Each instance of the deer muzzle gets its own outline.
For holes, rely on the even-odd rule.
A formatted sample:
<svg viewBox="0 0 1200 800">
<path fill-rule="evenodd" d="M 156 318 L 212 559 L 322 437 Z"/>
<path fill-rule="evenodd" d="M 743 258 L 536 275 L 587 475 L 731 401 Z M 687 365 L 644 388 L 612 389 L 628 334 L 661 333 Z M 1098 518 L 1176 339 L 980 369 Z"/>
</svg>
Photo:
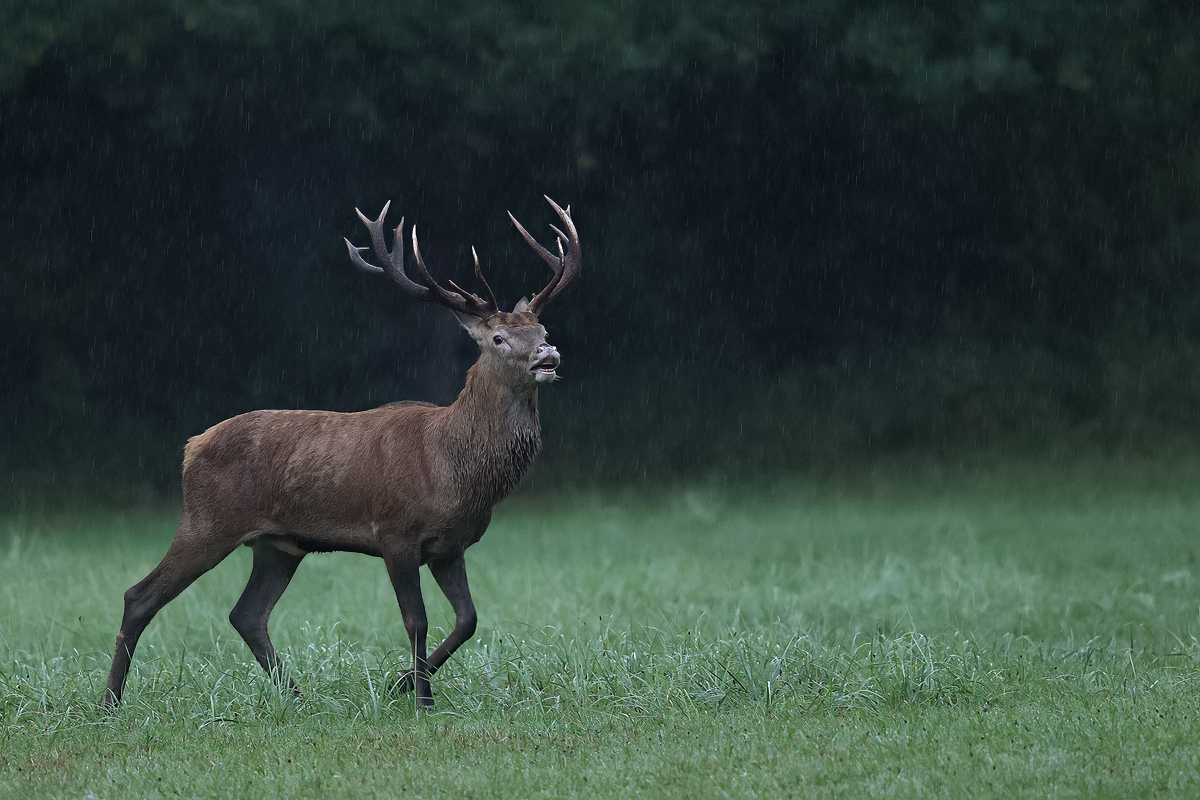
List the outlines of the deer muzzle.
<svg viewBox="0 0 1200 800">
<path fill-rule="evenodd" d="M 561 361 L 558 351 L 553 346 L 545 345 L 538 349 L 537 355 L 530 368 L 536 382 L 540 384 L 553 381 L 557 378 L 556 370 Z"/>
</svg>

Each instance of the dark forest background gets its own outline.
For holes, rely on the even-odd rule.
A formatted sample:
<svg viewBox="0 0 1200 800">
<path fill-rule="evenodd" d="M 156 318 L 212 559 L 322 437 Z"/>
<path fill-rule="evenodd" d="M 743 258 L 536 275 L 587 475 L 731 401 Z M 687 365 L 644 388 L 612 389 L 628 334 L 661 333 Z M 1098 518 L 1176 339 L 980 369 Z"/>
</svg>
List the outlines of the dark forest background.
<svg viewBox="0 0 1200 800">
<path fill-rule="evenodd" d="M 548 273 L 507 224 L 506 208 L 539 233 L 552 218 L 540 195 L 572 204 L 584 245 L 584 274 L 542 317 L 565 357 L 562 382 L 542 394 L 546 446 L 537 480 L 589 484 L 716 474 L 733 481 L 916 452 L 952 459 L 985 448 L 1143 450 L 1192 446 L 1200 394 L 1200 20 L 1193 2 L 1051 0 L 527 1 L 109 0 L 4 2 L 0 30 L 0 497 L 154 494 L 173 491 L 183 440 L 225 417 L 262 406 L 359 409 L 398 399 L 452 400 L 475 353 L 446 311 L 425 307 L 350 265 L 341 237 L 367 241 L 353 207 L 374 216 L 385 201 L 421 226 L 423 249 L 441 274 L 467 277 L 472 243 L 505 305 L 543 286 Z"/>
</svg>

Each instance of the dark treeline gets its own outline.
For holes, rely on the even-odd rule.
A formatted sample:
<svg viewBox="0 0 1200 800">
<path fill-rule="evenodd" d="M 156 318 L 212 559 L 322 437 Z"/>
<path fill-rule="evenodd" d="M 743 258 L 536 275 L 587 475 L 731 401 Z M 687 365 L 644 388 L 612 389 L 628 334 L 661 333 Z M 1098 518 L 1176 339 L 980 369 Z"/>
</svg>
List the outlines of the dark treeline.
<svg viewBox="0 0 1200 800">
<path fill-rule="evenodd" d="M 506 208 L 539 232 L 549 218 L 541 194 L 572 203 L 585 244 L 585 273 L 544 319 L 565 356 L 564 381 L 543 394 L 550 476 L 582 481 L 720 471 L 742 476 L 914 448 L 946 453 L 987 444 L 1157 442 L 1193 432 L 1200 388 L 1200 17 L 1189 3 L 1123 2 L 561 2 L 261 3 L 43 0 L 0 10 L 0 302 L 0 465 L 13 491 L 173 486 L 183 440 L 226 416 L 259 407 L 356 409 L 404 398 L 452 400 L 474 351 L 450 318 L 351 268 L 340 238 L 366 239 L 352 208 L 374 216 L 385 201 L 420 226 L 434 268 L 464 278 L 474 243 L 505 305 L 544 284 L 544 268 L 507 225 Z"/>
</svg>

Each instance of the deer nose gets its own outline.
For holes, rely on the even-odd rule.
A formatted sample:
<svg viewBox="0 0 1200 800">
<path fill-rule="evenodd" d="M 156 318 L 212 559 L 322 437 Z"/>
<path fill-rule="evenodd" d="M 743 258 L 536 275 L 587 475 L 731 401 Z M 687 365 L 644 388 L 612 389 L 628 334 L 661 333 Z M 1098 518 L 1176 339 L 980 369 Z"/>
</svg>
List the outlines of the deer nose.
<svg viewBox="0 0 1200 800">
<path fill-rule="evenodd" d="M 556 367 L 560 361 L 559 353 L 555 347 L 547 344 L 540 344 L 535 351 L 535 362 L 538 364 L 548 364 Z"/>
</svg>

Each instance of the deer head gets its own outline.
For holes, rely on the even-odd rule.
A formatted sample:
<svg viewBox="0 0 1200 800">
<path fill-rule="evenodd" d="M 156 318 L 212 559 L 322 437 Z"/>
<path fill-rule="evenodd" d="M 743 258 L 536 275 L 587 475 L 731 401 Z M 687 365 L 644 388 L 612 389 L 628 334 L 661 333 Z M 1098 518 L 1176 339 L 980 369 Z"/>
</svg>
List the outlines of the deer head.
<svg viewBox="0 0 1200 800">
<path fill-rule="evenodd" d="M 530 300 L 521 299 L 510 313 L 499 310 L 494 294 L 483 276 L 477 252 L 472 248 L 475 276 L 487 296 L 483 298 L 448 280 L 449 288 L 441 286 L 432 276 L 422 257 L 415 224 L 411 232 L 414 261 L 422 283 L 414 282 L 405 272 L 402 246 L 403 217 L 393 234 L 393 250 L 388 250 L 382 224 L 391 202 L 385 205 L 378 219 L 371 221 L 356 208 L 356 213 L 369 231 L 376 258 L 382 266 L 376 266 L 365 261 L 361 253 L 369 248 L 356 246 L 344 239 L 354 265 L 369 273 L 388 275 L 403 291 L 419 299 L 444 306 L 454 312 L 460 323 L 480 347 L 481 355 L 478 363 L 516 390 L 529 389 L 556 380 L 560 357 L 557 350 L 546 342 L 546 330 L 538 321 L 539 313 L 572 282 L 580 270 L 581 252 L 579 238 L 568 207 L 564 209 L 546 196 L 547 201 L 558 215 L 567 232 L 550 225 L 556 235 L 557 255 L 545 248 L 509 213 L 511 221 L 530 246 L 553 270 L 550 283 Z"/>
</svg>

